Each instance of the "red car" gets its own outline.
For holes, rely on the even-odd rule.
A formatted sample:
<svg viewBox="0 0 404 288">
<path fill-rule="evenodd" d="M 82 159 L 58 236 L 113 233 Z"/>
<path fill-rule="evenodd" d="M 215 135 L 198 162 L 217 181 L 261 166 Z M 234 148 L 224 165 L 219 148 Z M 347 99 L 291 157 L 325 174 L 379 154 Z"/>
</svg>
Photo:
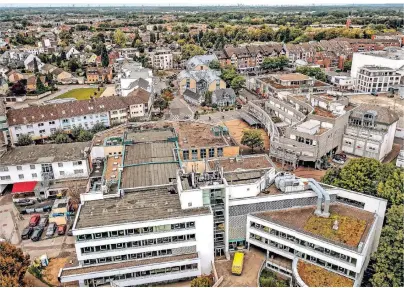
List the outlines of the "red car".
<svg viewBox="0 0 404 288">
<path fill-rule="evenodd" d="M 33 227 L 37 226 L 40 220 L 40 215 L 38 214 L 34 214 L 36 215 L 31 216 L 29 223 L 30 228 L 31 227 Z"/>
<path fill-rule="evenodd" d="M 59 225 L 57 228 L 57 234 L 60 235 L 64 235 L 66 231 L 66 227 L 67 228 L 65 224 L 61 224 L 63 225 Z"/>
</svg>

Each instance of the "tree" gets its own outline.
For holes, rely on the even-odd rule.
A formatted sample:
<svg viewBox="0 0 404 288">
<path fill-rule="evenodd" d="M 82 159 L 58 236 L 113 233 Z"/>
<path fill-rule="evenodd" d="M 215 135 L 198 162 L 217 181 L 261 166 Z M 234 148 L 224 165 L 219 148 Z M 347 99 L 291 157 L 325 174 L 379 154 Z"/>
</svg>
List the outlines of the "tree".
<svg viewBox="0 0 404 288">
<path fill-rule="evenodd" d="M 296 70 L 296 72 L 301 73 L 308 76 L 313 77 L 314 77 L 318 80 L 322 81 L 326 81 L 327 77 L 325 73 L 320 69 L 322 68 L 314 67 L 301 66 L 303 67 L 298 67 Z"/>
<path fill-rule="evenodd" d="M 245 85 L 246 81 L 244 77 L 240 75 L 239 75 L 232 79 L 230 86 L 237 94 Z"/>
<path fill-rule="evenodd" d="M 162 99 L 163 99 L 167 102 L 173 101 L 174 97 L 172 90 L 169 88 L 165 88 L 164 90 L 163 88 L 161 95 Z"/>
<path fill-rule="evenodd" d="M 404 255 L 404 226 L 403 222 L 404 216 L 404 204 L 399 205 L 393 205 L 388 211 L 386 215 L 386 225 L 383 227 L 377 252 L 372 255 L 373 264 L 371 266 L 374 273 L 370 280 L 371 284 L 376 287 L 404 287 L 404 281 L 403 273 L 404 269 L 404 263 L 403 259 Z"/>
<path fill-rule="evenodd" d="M 39 73 L 38 62 L 37 64 L 37 59 L 35 56 L 33 61 L 34 63 L 34 73 Z"/>
<path fill-rule="evenodd" d="M 46 90 L 46 89 L 40 78 L 40 76 L 37 76 L 36 79 L 36 90 L 38 94 L 44 93 Z"/>
<path fill-rule="evenodd" d="M 97 123 L 92 127 L 91 132 L 95 134 L 96 133 L 103 131 L 107 128 L 105 126 L 102 122 L 98 122 L 100 123 Z"/>
<path fill-rule="evenodd" d="M 282 55 L 283 56 L 275 57 L 270 57 L 264 58 L 262 65 L 261 63 L 261 68 L 264 70 L 277 70 L 275 69 L 283 70 L 283 69 L 288 63 L 288 59 L 287 57 Z"/>
<path fill-rule="evenodd" d="M 77 60 L 78 59 L 73 58 L 69 60 L 68 64 L 68 68 L 69 68 L 71 72 L 76 72 L 77 69 L 81 67 L 80 66 Z"/>
<path fill-rule="evenodd" d="M 153 105 L 155 109 L 156 108 L 160 108 L 158 109 L 163 110 L 167 108 L 169 103 L 164 99 L 162 98 L 160 98 L 155 100 Z"/>
<path fill-rule="evenodd" d="M 62 51 L 60 57 L 62 61 L 65 60 L 66 60 L 66 52 L 64 51 Z"/>
<path fill-rule="evenodd" d="M 3 287 L 16 287 L 20 286 L 21 287 L 25 286 L 24 279 L 25 274 L 30 263 L 29 255 L 24 255 L 22 250 L 7 242 L 3 241 L 4 242 L 0 242 L 0 285 Z"/>
<path fill-rule="evenodd" d="M 153 33 L 150 33 L 150 41 L 151 43 L 155 43 L 156 41 L 156 37 L 155 33 L 151 32 Z"/>
<path fill-rule="evenodd" d="M 193 44 L 186 44 L 182 46 L 182 58 L 184 59 L 188 59 L 192 57 L 197 55 L 201 55 L 205 54 L 205 50 L 201 47 L 197 45 Z"/>
<path fill-rule="evenodd" d="M 79 138 L 80 133 L 83 129 L 84 128 L 80 125 L 78 126 L 76 126 L 72 128 L 71 132 L 71 136 L 72 136 L 74 140 L 77 140 L 78 136 Z"/>
<path fill-rule="evenodd" d="M 101 51 L 101 58 L 102 66 L 104 67 L 108 67 L 109 65 L 109 59 L 107 50 L 104 44 L 102 44 Z"/>
<path fill-rule="evenodd" d="M 260 130 L 252 129 L 247 129 L 243 131 L 243 135 L 241 140 L 241 144 L 245 145 L 251 148 L 252 152 L 254 151 L 254 148 L 259 147 L 263 147 L 264 143 L 264 141 Z"/>
<path fill-rule="evenodd" d="M 346 61 L 344 62 L 343 71 L 347 72 L 347 71 L 351 70 L 352 62 L 353 61 Z"/>
<path fill-rule="evenodd" d="M 222 70 L 221 77 L 225 82 L 226 82 L 227 86 L 230 86 L 231 82 L 234 78 L 238 76 L 238 75 L 234 67 L 232 66 L 230 66 Z"/>
<path fill-rule="evenodd" d="M 76 140 L 79 142 L 84 142 L 92 140 L 93 136 L 93 135 L 90 131 L 86 130 L 81 130 Z"/>
<path fill-rule="evenodd" d="M 18 146 L 26 146 L 32 144 L 32 139 L 30 135 L 28 134 L 20 134 L 18 138 L 17 145 Z"/>
<path fill-rule="evenodd" d="M 122 30 L 118 29 L 116 29 L 113 36 L 114 42 L 121 47 L 125 47 L 126 41 L 127 43 L 127 38 L 125 34 Z"/>
<path fill-rule="evenodd" d="M 220 68 L 220 62 L 216 60 L 212 60 L 209 64 L 209 68 L 215 70 L 219 70 Z"/>
<path fill-rule="evenodd" d="M 206 91 L 204 97 L 205 95 L 205 105 L 210 106 L 212 103 L 212 92 L 210 91 Z"/>
<path fill-rule="evenodd" d="M 195 278 L 191 281 L 191 287 L 212 287 L 213 283 L 213 280 L 211 276 L 207 275 L 202 275 L 202 276 Z"/>
<path fill-rule="evenodd" d="M 54 139 L 56 144 L 67 143 L 73 142 L 72 141 L 67 134 L 63 133 L 60 133 L 56 135 L 55 139 Z"/>
<path fill-rule="evenodd" d="M 17 96 L 24 95 L 26 94 L 26 87 L 22 80 L 18 80 L 20 81 L 15 82 L 10 89 L 13 94 Z"/>
<path fill-rule="evenodd" d="M 381 180 L 377 186 L 377 196 L 381 197 L 388 200 L 393 205 L 398 205 L 404 202 L 404 171 L 401 169 L 396 169 L 388 174 L 388 178 L 383 182 Z"/>
</svg>

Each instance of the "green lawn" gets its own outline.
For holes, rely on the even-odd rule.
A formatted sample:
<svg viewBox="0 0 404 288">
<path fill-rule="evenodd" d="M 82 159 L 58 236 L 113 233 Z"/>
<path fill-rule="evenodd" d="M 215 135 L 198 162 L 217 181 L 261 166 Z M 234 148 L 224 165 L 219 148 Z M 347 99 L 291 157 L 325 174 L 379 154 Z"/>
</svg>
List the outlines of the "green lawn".
<svg viewBox="0 0 404 288">
<path fill-rule="evenodd" d="M 90 99 L 91 96 L 94 96 L 94 92 L 98 92 L 97 93 L 95 96 L 96 98 L 101 96 L 101 95 L 105 89 L 106 88 L 100 88 L 100 90 L 99 92 L 97 88 L 77 88 L 79 89 L 74 89 L 67 92 L 55 98 L 56 99 L 71 98 L 75 98 L 78 100 L 86 100 Z"/>
</svg>

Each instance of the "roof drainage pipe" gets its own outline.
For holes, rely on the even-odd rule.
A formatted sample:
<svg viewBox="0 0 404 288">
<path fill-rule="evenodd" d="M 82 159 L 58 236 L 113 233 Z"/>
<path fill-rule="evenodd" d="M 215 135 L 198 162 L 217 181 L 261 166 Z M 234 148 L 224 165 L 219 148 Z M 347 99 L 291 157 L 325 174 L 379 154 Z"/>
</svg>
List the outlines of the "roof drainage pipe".
<svg viewBox="0 0 404 288">
<path fill-rule="evenodd" d="M 315 214 L 319 216 L 328 218 L 330 214 L 329 211 L 330 198 L 329 194 L 325 190 L 325 189 L 320 186 L 317 181 L 311 178 L 308 179 L 308 184 L 311 189 L 318 195 L 317 203 L 317 207 L 315 211 Z M 322 200 L 324 197 L 324 210 L 322 210 Z"/>
</svg>

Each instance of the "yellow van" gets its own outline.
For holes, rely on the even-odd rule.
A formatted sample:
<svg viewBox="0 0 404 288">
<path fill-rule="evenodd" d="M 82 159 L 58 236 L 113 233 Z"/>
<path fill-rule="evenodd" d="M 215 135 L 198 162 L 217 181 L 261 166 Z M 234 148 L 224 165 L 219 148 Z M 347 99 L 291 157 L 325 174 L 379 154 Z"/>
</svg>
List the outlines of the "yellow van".
<svg viewBox="0 0 404 288">
<path fill-rule="evenodd" d="M 244 253 L 240 252 L 236 252 L 234 256 L 232 267 L 232 274 L 239 275 L 241 275 L 243 269 Z"/>
</svg>

